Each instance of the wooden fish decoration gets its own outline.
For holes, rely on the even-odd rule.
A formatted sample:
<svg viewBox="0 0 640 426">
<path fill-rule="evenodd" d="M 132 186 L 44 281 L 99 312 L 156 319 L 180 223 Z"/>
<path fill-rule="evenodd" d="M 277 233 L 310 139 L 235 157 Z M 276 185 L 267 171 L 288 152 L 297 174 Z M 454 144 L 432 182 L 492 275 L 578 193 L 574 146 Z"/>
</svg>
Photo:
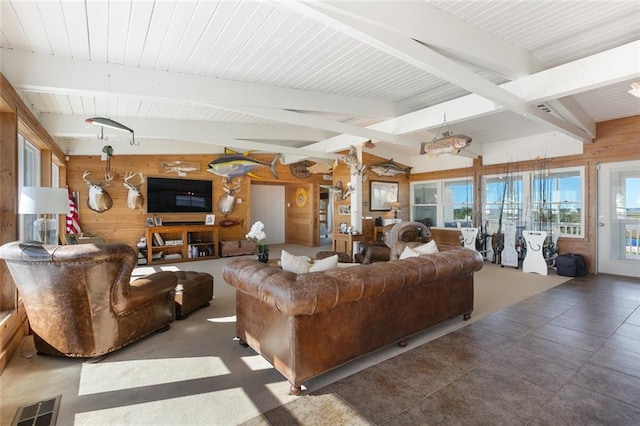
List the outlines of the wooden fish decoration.
<svg viewBox="0 0 640 426">
<path fill-rule="evenodd" d="M 436 139 L 430 142 L 422 142 L 420 154 L 426 154 L 430 157 L 436 157 L 443 153 L 450 153 L 456 155 L 464 148 L 470 145 L 472 138 L 463 134 L 450 135 L 447 131 L 442 138 Z"/>
<path fill-rule="evenodd" d="M 394 177 L 398 174 L 404 174 L 408 178 L 411 171 L 412 167 L 403 168 L 398 164 L 393 161 L 391 158 L 389 161 L 371 166 L 370 170 L 377 174 L 379 176 L 387 176 Z"/>
<path fill-rule="evenodd" d="M 207 171 L 211 172 L 228 180 L 237 177 L 248 175 L 254 178 L 260 178 L 253 174 L 254 171 L 269 167 L 274 177 L 279 180 L 276 169 L 277 162 L 281 155 L 277 153 L 269 164 L 249 156 L 245 153 L 242 154 L 225 147 L 225 154 L 209 163 Z"/>
<path fill-rule="evenodd" d="M 332 171 L 335 167 L 335 162 L 333 162 L 321 161 L 307 167 L 307 169 L 310 173 L 315 174 L 327 174 L 332 172 Z"/>
<path fill-rule="evenodd" d="M 365 148 L 371 149 L 375 149 L 376 146 L 375 143 L 372 142 L 372 140 L 369 140 L 365 142 L 361 145 Z"/>
<path fill-rule="evenodd" d="M 244 224 L 244 220 L 239 220 L 227 218 L 224 219 L 219 222 L 219 226 L 223 227 L 223 228 L 236 226 L 238 225 L 242 225 Z"/>
</svg>

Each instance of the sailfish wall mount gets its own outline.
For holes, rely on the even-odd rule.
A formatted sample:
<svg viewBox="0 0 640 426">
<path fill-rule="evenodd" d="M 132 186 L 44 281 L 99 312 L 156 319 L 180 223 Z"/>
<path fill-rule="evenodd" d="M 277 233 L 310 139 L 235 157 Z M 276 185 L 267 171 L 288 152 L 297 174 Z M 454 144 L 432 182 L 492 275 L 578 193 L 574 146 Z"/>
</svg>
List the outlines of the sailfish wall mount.
<svg viewBox="0 0 640 426">
<path fill-rule="evenodd" d="M 135 135 L 134 130 L 116 121 L 109 118 L 103 117 L 92 117 L 85 120 L 86 123 L 109 128 L 120 131 L 129 132 L 132 136 L 132 140 L 130 141 L 130 145 L 138 145 L 140 144 L 135 142 Z"/>
</svg>

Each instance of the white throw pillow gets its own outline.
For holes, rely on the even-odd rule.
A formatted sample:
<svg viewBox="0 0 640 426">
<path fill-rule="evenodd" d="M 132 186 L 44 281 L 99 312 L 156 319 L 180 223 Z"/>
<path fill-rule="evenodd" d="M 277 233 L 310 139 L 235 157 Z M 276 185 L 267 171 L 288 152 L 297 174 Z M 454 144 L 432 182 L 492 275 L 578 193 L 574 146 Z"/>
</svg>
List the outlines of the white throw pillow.
<svg viewBox="0 0 640 426">
<path fill-rule="evenodd" d="M 419 257 L 420 254 L 414 250 L 407 246 L 406 246 L 403 251 L 399 257 L 400 261 L 401 260 L 412 257 Z"/>
<path fill-rule="evenodd" d="M 425 244 L 420 246 L 413 249 L 416 252 L 420 254 L 431 254 L 439 252 L 439 250 L 435 241 L 436 240 L 431 240 L 431 241 Z"/>
<path fill-rule="evenodd" d="M 284 250 L 282 250 L 281 257 L 281 266 L 284 271 L 293 272 L 297 274 L 303 274 L 309 272 L 310 265 L 306 259 L 310 259 L 306 256 L 296 256 L 291 254 Z"/>
<path fill-rule="evenodd" d="M 317 272 L 330 270 L 338 267 L 338 255 L 334 255 L 314 262 L 309 269 L 309 272 Z"/>
</svg>

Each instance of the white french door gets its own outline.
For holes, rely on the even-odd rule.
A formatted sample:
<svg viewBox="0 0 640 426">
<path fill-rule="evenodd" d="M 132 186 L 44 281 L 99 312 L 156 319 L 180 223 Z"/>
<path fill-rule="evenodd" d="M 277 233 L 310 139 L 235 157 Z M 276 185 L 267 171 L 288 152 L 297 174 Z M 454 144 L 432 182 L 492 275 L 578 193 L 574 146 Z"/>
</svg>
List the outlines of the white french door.
<svg viewBox="0 0 640 426">
<path fill-rule="evenodd" d="M 629 161 L 616 163 L 604 163 L 599 165 L 598 178 L 598 198 L 597 237 L 598 243 L 597 272 L 628 276 L 640 277 L 640 161 Z"/>
</svg>

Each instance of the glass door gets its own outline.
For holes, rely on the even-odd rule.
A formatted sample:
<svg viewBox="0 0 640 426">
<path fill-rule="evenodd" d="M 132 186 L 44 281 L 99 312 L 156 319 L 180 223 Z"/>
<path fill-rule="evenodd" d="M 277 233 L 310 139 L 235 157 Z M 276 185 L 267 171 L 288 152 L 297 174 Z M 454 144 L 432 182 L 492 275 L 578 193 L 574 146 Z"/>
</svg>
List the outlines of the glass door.
<svg viewBox="0 0 640 426">
<path fill-rule="evenodd" d="M 598 268 L 598 272 L 629 276 L 640 277 L 640 161 L 601 164 L 598 174 Z"/>
</svg>

